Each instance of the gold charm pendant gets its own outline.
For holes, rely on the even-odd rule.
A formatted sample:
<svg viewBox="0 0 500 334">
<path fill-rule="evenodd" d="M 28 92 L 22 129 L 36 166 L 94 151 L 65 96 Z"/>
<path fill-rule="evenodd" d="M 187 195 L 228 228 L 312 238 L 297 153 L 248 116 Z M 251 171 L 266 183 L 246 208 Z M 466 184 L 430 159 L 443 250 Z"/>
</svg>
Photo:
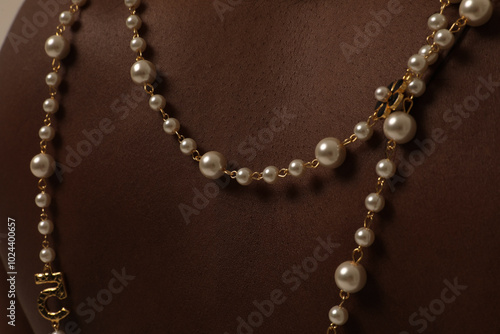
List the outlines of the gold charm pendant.
<svg viewBox="0 0 500 334">
<path fill-rule="evenodd" d="M 54 283 L 58 284 L 54 287 L 45 289 L 40 292 L 37 302 L 39 313 L 46 319 L 50 321 L 55 325 L 58 326 L 59 321 L 66 317 L 70 312 L 63 307 L 59 310 L 55 312 L 49 311 L 46 304 L 47 300 L 51 297 L 56 297 L 59 299 L 65 299 L 67 295 L 66 289 L 64 284 L 63 273 L 59 272 L 53 273 L 50 268 L 46 272 L 37 274 L 35 274 L 35 282 L 37 285 Z"/>
</svg>

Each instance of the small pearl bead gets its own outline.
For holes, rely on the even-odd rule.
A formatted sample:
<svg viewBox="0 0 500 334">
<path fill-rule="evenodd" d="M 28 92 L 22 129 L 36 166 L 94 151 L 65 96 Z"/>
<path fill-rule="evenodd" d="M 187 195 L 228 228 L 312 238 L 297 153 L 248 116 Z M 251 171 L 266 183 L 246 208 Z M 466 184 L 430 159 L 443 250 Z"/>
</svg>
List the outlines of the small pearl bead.
<svg viewBox="0 0 500 334">
<path fill-rule="evenodd" d="M 425 93 L 426 89 L 426 85 L 424 81 L 418 78 L 413 78 L 411 82 L 409 83 L 407 88 L 407 92 L 415 96 L 415 97 L 419 97 L 423 95 Z"/>
<path fill-rule="evenodd" d="M 142 60 L 135 62 L 131 68 L 130 74 L 132 79 L 136 84 L 143 85 L 147 83 L 151 83 L 155 80 L 157 75 L 155 66 L 150 62 L 146 60 Z"/>
<path fill-rule="evenodd" d="M 53 223 L 52 221 L 47 219 L 47 220 L 40 221 L 38 225 L 38 230 L 40 234 L 44 235 L 48 235 L 52 233 L 54 228 Z"/>
<path fill-rule="evenodd" d="M 425 45 L 420 48 L 419 53 L 420 55 L 424 56 L 424 57 L 428 55 L 428 56 L 426 59 L 428 64 L 431 65 L 435 63 L 437 61 L 438 57 L 438 53 L 434 52 L 431 52 L 431 46 L 429 45 Z"/>
<path fill-rule="evenodd" d="M 265 168 L 262 174 L 263 178 L 264 181 L 269 184 L 272 184 L 276 182 L 278 178 L 278 175 L 279 171 L 277 167 L 273 166 L 269 166 Z"/>
<path fill-rule="evenodd" d="M 399 144 L 404 144 L 408 142 L 414 138 L 416 131 L 417 126 L 414 118 L 410 115 L 404 112 L 394 112 L 388 116 L 383 125 L 383 129 L 385 136 L 389 139 L 393 140 Z"/>
<path fill-rule="evenodd" d="M 362 227 L 363 228 L 358 229 L 355 234 L 355 242 L 360 246 L 364 247 L 368 247 L 372 245 L 375 239 L 375 235 L 373 231 L 371 229 Z"/>
<path fill-rule="evenodd" d="M 146 48 L 147 44 L 145 40 L 144 39 L 140 37 L 135 37 L 137 38 L 133 38 L 130 43 L 130 48 L 135 52 L 144 52 Z"/>
<path fill-rule="evenodd" d="M 134 9 L 138 7 L 140 5 L 141 1 L 139 0 L 124 0 L 124 3 L 126 7 Z"/>
<path fill-rule="evenodd" d="M 426 71 L 428 67 L 428 64 L 426 60 L 423 56 L 419 54 L 414 54 L 416 55 L 411 56 L 409 60 L 408 61 L 408 67 L 413 71 L 417 73 L 421 73 Z"/>
<path fill-rule="evenodd" d="M 60 23 L 66 26 L 71 26 L 74 22 L 74 16 L 71 12 L 67 11 L 64 11 L 60 14 L 59 19 Z"/>
<path fill-rule="evenodd" d="M 335 306 L 329 310 L 329 318 L 331 322 L 332 323 L 336 325 L 343 325 L 347 322 L 348 318 L 348 313 L 347 309 L 344 308 L 339 306 Z"/>
<path fill-rule="evenodd" d="M 492 4 L 490 0 L 463 0 L 460 6 L 459 11 L 460 15 L 465 17 L 467 20 L 467 24 L 471 26 L 479 26 L 484 24 L 489 21 L 491 17 L 493 12 L 493 8 Z"/>
<path fill-rule="evenodd" d="M 76 5 L 80 6 L 80 7 L 85 5 L 87 0 L 72 0 L 72 3 Z"/>
<path fill-rule="evenodd" d="M 55 258 L 55 252 L 52 248 L 48 247 L 41 250 L 39 256 L 41 261 L 45 263 L 49 263 L 52 262 Z"/>
<path fill-rule="evenodd" d="M 142 21 L 138 15 L 131 15 L 127 17 L 126 21 L 126 25 L 130 30 L 139 29 L 142 25 Z"/>
<path fill-rule="evenodd" d="M 55 162 L 52 156 L 48 154 L 41 153 L 33 157 L 31 161 L 30 166 L 31 171 L 35 177 L 41 178 L 45 178 L 49 177 L 54 173 L 55 169 Z"/>
<path fill-rule="evenodd" d="M 445 50 L 450 48 L 453 44 L 455 39 L 454 36 L 449 30 L 445 29 L 440 29 L 442 30 L 437 31 L 434 38 L 434 41 L 440 48 Z"/>
<path fill-rule="evenodd" d="M 70 44 L 63 36 L 53 35 L 46 40 L 45 45 L 45 51 L 49 57 L 58 59 L 62 59 L 66 57 L 69 53 L 70 49 Z"/>
<path fill-rule="evenodd" d="M 163 130 L 168 134 L 172 135 L 179 131 L 180 127 L 180 123 L 177 119 L 173 118 L 170 118 L 163 122 Z"/>
<path fill-rule="evenodd" d="M 365 200 L 365 204 L 366 208 L 370 211 L 377 212 L 379 212 L 383 209 L 385 205 L 385 201 L 384 197 L 379 194 L 375 193 L 372 193 L 367 196 Z"/>
<path fill-rule="evenodd" d="M 395 163 L 388 159 L 381 159 L 376 165 L 376 171 L 377 175 L 383 178 L 388 179 L 394 176 L 396 171 L 396 167 Z"/>
<path fill-rule="evenodd" d="M 329 138 L 325 138 L 318 143 L 315 150 L 315 157 L 319 160 L 320 165 L 331 168 L 336 168 L 340 166 L 344 162 L 346 154 L 346 150 L 343 144 L 337 139 L 332 137 L 327 137 Z"/>
<path fill-rule="evenodd" d="M 439 13 L 437 13 L 432 15 L 431 15 L 428 20 L 428 27 L 432 30 L 437 30 L 445 28 L 447 25 L 447 20 L 445 16 Z"/>
<path fill-rule="evenodd" d="M 53 139 L 55 135 L 55 131 L 53 127 L 47 126 L 42 126 L 39 131 L 39 135 L 40 139 L 50 141 Z"/>
<path fill-rule="evenodd" d="M 251 184 L 253 180 L 252 177 L 252 171 L 248 168 L 242 168 L 237 171 L 236 178 L 237 182 L 242 185 L 247 185 Z"/>
<path fill-rule="evenodd" d="M 210 179 L 217 179 L 224 175 L 224 171 L 227 165 L 226 158 L 220 153 L 215 151 L 211 151 L 204 154 L 201 158 L 199 164 L 199 168 L 202 174 L 206 177 Z"/>
<path fill-rule="evenodd" d="M 45 80 L 46 84 L 50 87 L 56 88 L 60 85 L 62 78 L 58 73 L 54 72 L 50 72 L 46 77 Z"/>
<path fill-rule="evenodd" d="M 59 105 L 58 101 L 52 98 L 48 98 L 50 99 L 46 99 L 43 104 L 43 110 L 47 113 L 54 113 L 58 111 L 59 107 Z"/>
<path fill-rule="evenodd" d="M 359 291 L 365 286 L 366 282 L 366 272 L 363 266 L 350 261 L 346 261 L 340 265 L 336 270 L 335 275 L 335 281 L 338 288 L 346 292 L 350 293 L 354 293 Z"/>
<path fill-rule="evenodd" d="M 299 177 L 303 175 L 305 171 L 304 161 L 299 159 L 296 159 L 291 162 L 290 163 L 288 168 L 289 174 L 295 177 Z"/>
<path fill-rule="evenodd" d="M 195 141 L 193 139 L 189 138 L 185 138 L 180 144 L 180 149 L 182 153 L 186 155 L 190 155 L 193 151 L 197 149 L 197 145 Z"/>
<path fill-rule="evenodd" d="M 149 105 L 151 109 L 155 111 L 159 111 L 160 109 L 164 109 L 166 104 L 166 99 L 161 95 L 158 94 L 151 96 L 149 100 Z"/>
<path fill-rule="evenodd" d="M 368 126 L 367 122 L 361 122 L 356 125 L 354 129 L 354 133 L 358 138 L 359 140 L 364 141 L 365 141 L 371 138 L 373 134 L 373 130 L 372 127 Z"/>
<path fill-rule="evenodd" d="M 45 193 L 39 193 L 35 198 L 35 203 L 38 207 L 42 208 L 46 208 L 50 205 L 51 201 L 51 197 L 49 194 Z"/>
<path fill-rule="evenodd" d="M 381 86 L 376 89 L 374 94 L 375 98 L 379 101 L 384 102 L 387 100 L 391 93 L 390 89 L 389 88 L 384 86 Z"/>
</svg>

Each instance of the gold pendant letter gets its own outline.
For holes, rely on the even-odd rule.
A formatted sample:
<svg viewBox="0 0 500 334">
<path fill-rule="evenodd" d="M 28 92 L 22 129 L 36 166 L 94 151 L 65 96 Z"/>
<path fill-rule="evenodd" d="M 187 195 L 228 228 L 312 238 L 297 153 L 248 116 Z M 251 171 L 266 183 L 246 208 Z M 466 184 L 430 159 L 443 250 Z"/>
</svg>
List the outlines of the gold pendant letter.
<svg viewBox="0 0 500 334">
<path fill-rule="evenodd" d="M 59 299 L 65 299 L 67 296 L 63 278 L 63 274 L 60 272 L 53 273 L 51 272 L 44 272 L 46 273 L 35 274 L 35 282 L 37 285 L 42 284 L 56 283 L 57 285 L 54 287 L 45 289 L 41 291 L 37 302 L 39 311 L 42 316 L 46 319 L 53 322 L 57 323 L 69 314 L 69 310 L 62 308 L 56 312 L 50 312 L 47 308 L 46 302 L 48 298 L 52 297 L 56 297 Z"/>
</svg>

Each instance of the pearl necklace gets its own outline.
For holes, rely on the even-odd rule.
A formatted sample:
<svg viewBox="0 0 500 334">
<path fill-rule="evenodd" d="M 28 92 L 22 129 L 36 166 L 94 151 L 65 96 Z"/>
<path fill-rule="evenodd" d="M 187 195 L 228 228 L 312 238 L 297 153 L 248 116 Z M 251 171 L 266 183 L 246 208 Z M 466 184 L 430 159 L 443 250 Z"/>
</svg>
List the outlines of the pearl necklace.
<svg viewBox="0 0 500 334">
<path fill-rule="evenodd" d="M 329 310 L 330 323 L 326 334 L 337 333 L 338 328 L 348 321 L 348 312 L 344 305 L 352 293 L 360 291 L 366 283 L 366 271 L 360 263 L 363 257 L 363 249 L 374 243 L 375 235 L 371 227 L 375 214 L 384 209 L 385 201 L 381 194 L 387 179 L 391 178 L 396 172 L 394 157 L 397 144 L 404 144 L 412 140 L 416 132 L 416 122 L 410 114 L 415 97 L 421 96 L 426 91 L 426 84 L 422 78 L 429 66 L 436 62 L 440 51 L 448 49 L 453 45 L 456 34 L 466 26 L 478 26 L 487 22 L 492 15 L 493 7 L 490 0 L 440 0 L 440 11 L 428 18 L 428 26 L 432 32 L 426 39 L 426 44 L 414 55 L 409 58 L 406 71 L 402 78 L 386 87 L 381 85 L 375 92 L 376 103 L 374 112 L 365 120 L 355 125 L 353 133 L 343 141 L 332 137 L 322 139 L 315 147 L 315 158 L 307 162 L 300 159 L 293 160 L 286 169 L 269 165 L 260 172 L 254 172 L 247 167 L 228 171 L 225 157 L 220 152 L 212 151 L 201 154 L 194 139 L 183 136 L 180 132 L 180 122 L 165 112 L 166 100 L 163 96 L 155 93 L 154 83 L 157 76 L 155 65 L 143 58 L 143 53 L 146 49 L 146 41 L 138 34 L 143 21 L 136 12 L 141 0 L 123 0 L 130 13 L 125 24 L 134 34 L 129 46 L 136 54 L 135 63 L 131 66 L 130 74 L 133 82 L 142 86 L 149 96 L 149 105 L 151 109 L 160 113 L 163 121 L 163 130 L 178 140 L 181 152 L 199 163 L 200 172 L 209 179 L 217 179 L 226 175 L 243 185 L 248 185 L 255 181 L 263 180 L 270 184 L 289 175 L 300 178 L 307 169 L 314 169 L 320 167 L 337 168 L 344 162 L 346 155 L 346 146 L 359 140 L 366 141 L 372 137 L 374 125 L 380 120 L 384 120 L 383 131 L 387 139 L 385 157 L 376 164 L 375 170 L 378 177 L 374 192 L 365 197 L 366 214 L 362 227 L 356 231 L 354 239 L 358 246 L 352 252 L 352 260 L 341 263 L 335 271 L 335 282 L 339 289 L 340 303 Z M 42 103 L 45 114 L 44 125 L 39 129 L 40 151 L 31 161 L 30 166 L 32 172 L 38 179 L 39 194 L 35 197 L 35 203 L 41 210 L 38 230 L 43 236 L 42 247 L 39 256 L 44 265 L 42 273 L 35 274 L 35 284 L 56 283 L 56 288 L 47 288 L 40 292 L 37 302 L 40 315 L 51 322 L 55 334 L 64 334 L 59 328 L 61 320 L 70 313 L 64 306 L 56 312 L 49 311 L 46 305 L 47 298 L 65 299 L 67 295 L 62 272 L 54 272 L 52 266 L 55 256 L 48 237 L 55 228 L 47 213 L 52 199 L 47 192 L 47 179 L 55 172 L 55 160 L 47 152 L 47 145 L 54 137 L 55 131 L 52 125 L 52 117 L 60 107 L 56 98 L 58 87 L 62 79 L 59 73 L 61 62 L 70 53 L 70 43 L 62 35 L 66 28 L 73 24 L 77 13 L 87 0 L 73 0 L 69 10 L 60 13 L 56 34 L 46 40 L 45 51 L 52 60 L 52 70 L 46 77 L 50 97 Z M 448 27 L 447 19 L 443 14 L 444 10 L 455 3 L 460 3 L 460 17 Z"/>
</svg>

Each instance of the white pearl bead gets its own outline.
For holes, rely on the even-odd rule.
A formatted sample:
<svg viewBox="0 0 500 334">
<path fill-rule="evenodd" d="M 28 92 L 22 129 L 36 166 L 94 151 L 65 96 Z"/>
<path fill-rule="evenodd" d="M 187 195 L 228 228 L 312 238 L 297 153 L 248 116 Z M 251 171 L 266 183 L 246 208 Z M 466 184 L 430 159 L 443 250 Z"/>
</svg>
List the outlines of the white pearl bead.
<svg viewBox="0 0 500 334">
<path fill-rule="evenodd" d="M 80 6 L 80 7 L 85 5 L 87 0 L 72 0 L 72 3 L 76 5 Z"/>
<path fill-rule="evenodd" d="M 127 17 L 126 22 L 126 26 L 131 30 L 138 29 L 142 26 L 142 22 L 141 18 L 137 15 L 134 14 Z"/>
<path fill-rule="evenodd" d="M 136 84 L 143 85 L 147 83 L 151 83 L 155 80 L 157 75 L 155 66 L 150 62 L 146 60 L 140 60 L 135 62 L 131 68 L 130 74 L 132 79 Z"/>
<path fill-rule="evenodd" d="M 57 330 L 51 333 L 52 334 L 65 334 L 65 332 L 61 330 Z"/>
<path fill-rule="evenodd" d="M 136 37 L 132 39 L 130 43 L 130 48 L 135 52 L 144 52 L 146 48 L 147 44 L 145 40 L 143 38 L 139 37 Z"/>
<path fill-rule="evenodd" d="M 325 138 L 318 143 L 315 150 L 315 156 L 318 160 L 320 165 L 331 168 L 336 168 L 340 166 L 344 162 L 346 154 L 346 150 L 343 144 L 337 139 L 332 137 L 327 137 L 329 138 Z"/>
<path fill-rule="evenodd" d="M 438 57 L 438 53 L 436 52 L 431 52 L 431 46 L 429 45 L 423 45 L 419 50 L 419 54 L 425 57 L 426 56 L 427 63 L 430 65 L 434 64 L 437 61 Z"/>
<path fill-rule="evenodd" d="M 35 203 L 38 207 L 42 208 L 46 208 L 50 205 L 51 201 L 51 197 L 49 194 L 45 193 L 39 193 L 35 198 Z"/>
<path fill-rule="evenodd" d="M 399 144 L 404 144 L 408 142 L 413 139 L 416 133 L 417 126 L 416 122 L 412 116 L 407 113 L 403 112 L 394 112 L 388 116 L 383 125 L 383 129 L 385 136 L 389 139 L 393 140 Z"/>
<path fill-rule="evenodd" d="M 124 0 L 124 3 L 126 7 L 134 9 L 138 7 L 140 5 L 141 1 L 139 0 Z"/>
<path fill-rule="evenodd" d="M 385 204 L 385 200 L 383 196 L 379 194 L 375 193 L 372 193 L 367 196 L 365 200 L 365 204 L 366 208 L 370 211 L 377 212 L 379 212 L 384 208 Z"/>
<path fill-rule="evenodd" d="M 53 127 L 47 126 L 42 126 L 39 131 L 39 135 L 40 139 L 48 141 L 50 141 L 54 138 L 55 134 L 55 131 Z"/>
<path fill-rule="evenodd" d="M 335 281 L 338 288 L 346 292 L 350 293 L 354 293 L 359 291 L 365 286 L 366 282 L 366 272 L 363 266 L 350 261 L 346 261 L 340 265 L 336 270 L 335 275 Z"/>
<path fill-rule="evenodd" d="M 49 57 L 58 59 L 62 59 L 66 57 L 69 53 L 70 49 L 70 44 L 63 36 L 53 35 L 46 40 L 45 45 L 45 51 Z"/>
<path fill-rule="evenodd" d="M 292 161 L 291 161 L 289 165 L 288 170 L 289 174 L 295 177 L 299 177 L 303 175 L 305 171 L 304 161 L 300 159 L 296 159 Z"/>
<path fill-rule="evenodd" d="M 40 234 L 44 235 L 48 235 L 52 233 L 54 228 L 53 223 L 52 221 L 47 219 L 47 220 L 40 221 L 38 225 L 38 230 Z"/>
<path fill-rule="evenodd" d="M 173 118 L 170 118 L 163 122 L 163 130 L 168 134 L 172 135 L 179 131 L 180 127 L 180 123 L 177 119 Z"/>
<path fill-rule="evenodd" d="M 59 104 L 57 100 L 53 98 L 48 98 L 50 99 L 46 99 L 43 104 L 43 110 L 47 113 L 53 113 L 57 112 L 59 108 Z"/>
<path fill-rule="evenodd" d="M 252 178 L 252 174 L 253 172 L 248 168 L 242 168 L 237 171 L 236 178 L 237 182 L 242 185 L 247 185 L 251 184 L 253 180 Z"/>
<path fill-rule="evenodd" d="M 39 256 L 41 261 L 45 263 L 49 263 L 52 262 L 55 258 L 55 252 L 52 248 L 48 247 L 41 250 Z"/>
<path fill-rule="evenodd" d="M 30 166 L 31 171 L 35 177 L 41 178 L 45 178 L 49 177 L 54 173 L 55 169 L 55 162 L 52 156 L 48 154 L 41 153 L 33 157 L 31 161 Z"/>
<path fill-rule="evenodd" d="M 162 95 L 156 94 L 152 96 L 151 96 L 149 100 L 149 107 L 155 111 L 159 111 L 160 109 L 164 109 L 166 104 L 166 100 Z"/>
<path fill-rule="evenodd" d="M 348 313 L 347 309 L 344 308 L 339 306 L 335 306 L 329 310 L 329 318 L 331 322 L 332 323 L 336 325 L 343 325 L 347 322 L 348 318 Z"/>
<path fill-rule="evenodd" d="M 396 166 L 394 162 L 388 159 L 381 159 L 376 165 L 376 171 L 377 175 L 383 178 L 388 179 L 394 176 L 396 171 Z"/>
<path fill-rule="evenodd" d="M 451 48 L 455 40 L 454 36 L 449 30 L 445 29 L 440 29 L 442 30 L 437 31 L 434 37 L 434 41 L 440 48 L 445 50 Z"/>
<path fill-rule="evenodd" d="M 413 71 L 417 73 L 422 73 L 426 71 L 428 67 L 428 64 L 426 60 L 423 56 L 419 54 L 414 54 L 416 55 L 411 56 L 408 61 L 408 67 Z"/>
<path fill-rule="evenodd" d="M 465 17 L 467 20 L 467 24 L 471 26 L 479 26 L 484 24 L 489 21 L 491 17 L 493 12 L 493 8 L 492 4 L 490 0 L 463 0 L 460 6 L 459 11 L 460 15 Z"/>
<path fill-rule="evenodd" d="M 46 84 L 50 87 L 56 88 L 60 85 L 62 78 L 58 73 L 54 72 L 50 72 L 46 77 L 45 80 Z"/>
<path fill-rule="evenodd" d="M 390 89 L 389 88 L 384 86 L 379 86 L 375 91 L 374 95 L 377 100 L 383 102 L 387 100 L 391 93 Z"/>
<path fill-rule="evenodd" d="M 199 168 L 202 174 L 206 177 L 210 179 L 217 179 L 224 175 L 224 171 L 227 164 L 226 159 L 221 153 L 214 151 L 209 151 L 202 156 L 199 164 Z"/>
<path fill-rule="evenodd" d="M 425 82 L 421 79 L 417 78 L 413 78 L 408 85 L 407 90 L 407 92 L 415 96 L 415 97 L 419 97 L 423 95 L 424 94 L 426 90 L 426 86 Z"/>
<path fill-rule="evenodd" d="M 74 15 L 69 11 L 64 11 L 59 15 L 59 19 L 60 23 L 66 26 L 71 26 L 74 22 Z"/>
<path fill-rule="evenodd" d="M 279 171 L 277 167 L 273 166 L 269 166 L 265 168 L 262 174 L 263 178 L 264 181 L 269 184 L 272 184 L 276 182 L 278 178 L 278 175 Z"/>
<path fill-rule="evenodd" d="M 368 247 L 372 245 L 375 239 L 375 235 L 373 231 L 371 229 L 362 227 L 363 228 L 358 229 L 355 234 L 355 242 L 360 246 L 364 247 Z"/>
<path fill-rule="evenodd" d="M 445 28 L 447 25 L 447 20 L 445 16 L 439 13 L 437 13 L 432 15 L 431 15 L 428 20 L 428 27 L 432 30 L 437 30 Z"/>
<path fill-rule="evenodd" d="M 197 145 L 194 139 L 189 138 L 185 138 L 180 144 L 180 149 L 182 153 L 186 155 L 190 155 L 193 151 L 197 149 Z"/>
<path fill-rule="evenodd" d="M 360 141 L 365 141 L 371 138 L 373 134 L 373 128 L 369 126 L 367 122 L 361 122 L 357 124 L 356 125 L 354 129 L 354 133 Z"/>
</svg>

